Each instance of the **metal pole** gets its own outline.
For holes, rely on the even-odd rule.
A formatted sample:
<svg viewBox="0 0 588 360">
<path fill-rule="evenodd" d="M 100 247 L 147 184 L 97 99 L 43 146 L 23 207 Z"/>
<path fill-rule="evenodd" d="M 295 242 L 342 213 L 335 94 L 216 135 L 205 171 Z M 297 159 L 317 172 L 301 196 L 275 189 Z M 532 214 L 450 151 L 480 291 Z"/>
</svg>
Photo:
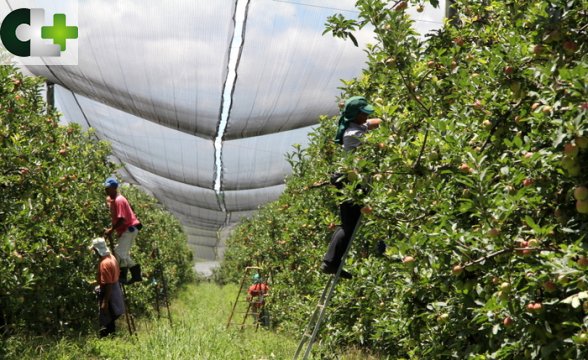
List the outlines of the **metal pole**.
<svg viewBox="0 0 588 360">
<path fill-rule="evenodd" d="M 47 109 L 49 113 L 54 107 L 54 83 L 48 81 L 47 83 L 46 81 L 47 91 L 46 95 Z"/>
</svg>

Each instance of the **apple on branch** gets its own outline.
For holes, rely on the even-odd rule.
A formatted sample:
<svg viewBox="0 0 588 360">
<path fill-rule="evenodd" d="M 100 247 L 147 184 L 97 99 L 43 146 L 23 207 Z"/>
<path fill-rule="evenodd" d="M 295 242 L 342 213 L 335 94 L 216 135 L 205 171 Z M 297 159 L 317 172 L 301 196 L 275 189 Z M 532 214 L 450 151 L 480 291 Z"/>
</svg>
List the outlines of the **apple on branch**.
<svg viewBox="0 0 588 360">
<path fill-rule="evenodd" d="M 574 189 L 574 198 L 579 201 L 583 201 L 588 199 L 588 188 L 584 186 L 579 186 Z"/>
</svg>

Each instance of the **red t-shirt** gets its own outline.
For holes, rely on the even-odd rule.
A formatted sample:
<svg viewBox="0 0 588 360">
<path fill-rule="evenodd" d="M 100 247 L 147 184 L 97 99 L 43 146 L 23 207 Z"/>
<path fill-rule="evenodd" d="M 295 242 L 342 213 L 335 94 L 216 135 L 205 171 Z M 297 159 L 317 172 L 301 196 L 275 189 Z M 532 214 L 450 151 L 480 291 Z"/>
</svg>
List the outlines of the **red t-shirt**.
<svg viewBox="0 0 588 360">
<path fill-rule="evenodd" d="M 116 224 L 119 218 L 124 218 L 124 224 L 115 229 L 119 236 L 126 231 L 129 227 L 138 225 L 140 223 L 137 218 L 132 209 L 128 201 L 123 195 L 117 194 L 116 198 L 110 202 L 110 207 L 112 223 L 113 225 Z"/>
<path fill-rule="evenodd" d="M 112 284 L 117 283 L 119 279 L 120 271 L 117 260 L 112 254 L 106 256 L 101 259 L 98 265 L 97 281 L 100 286 L 103 286 L 107 284 Z"/>
<path fill-rule="evenodd" d="M 259 284 L 254 284 L 250 286 L 248 290 L 248 294 L 253 297 L 254 296 L 264 295 L 268 293 L 269 287 L 264 283 L 257 283 Z"/>
</svg>

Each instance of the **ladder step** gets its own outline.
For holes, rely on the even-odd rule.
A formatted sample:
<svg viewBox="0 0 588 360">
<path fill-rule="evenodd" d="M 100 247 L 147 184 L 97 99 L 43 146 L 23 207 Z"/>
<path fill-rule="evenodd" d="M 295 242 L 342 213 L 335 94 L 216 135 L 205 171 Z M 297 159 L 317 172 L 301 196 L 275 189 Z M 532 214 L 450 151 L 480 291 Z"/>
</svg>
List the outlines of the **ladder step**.
<svg viewBox="0 0 588 360">
<path fill-rule="evenodd" d="M 294 355 L 293 360 L 299 360 L 301 355 L 303 360 L 306 360 L 310 354 L 313 345 L 315 341 L 315 336 L 317 335 L 324 318 L 326 309 L 340 277 L 340 270 L 338 270 L 339 274 L 335 274 L 329 278 L 324 288 L 321 296 L 316 306 L 308 324 L 298 345 L 298 347 Z M 344 264 L 346 258 L 357 232 L 357 229 L 361 227 L 362 214 L 360 215 L 350 239 L 341 260 L 341 264 Z M 303 356 L 302 353 L 303 347 L 305 346 L 306 338 L 308 338 L 308 342 Z M 307 333 L 312 327 L 314 329 L 311 334 Z"/>
</svg>

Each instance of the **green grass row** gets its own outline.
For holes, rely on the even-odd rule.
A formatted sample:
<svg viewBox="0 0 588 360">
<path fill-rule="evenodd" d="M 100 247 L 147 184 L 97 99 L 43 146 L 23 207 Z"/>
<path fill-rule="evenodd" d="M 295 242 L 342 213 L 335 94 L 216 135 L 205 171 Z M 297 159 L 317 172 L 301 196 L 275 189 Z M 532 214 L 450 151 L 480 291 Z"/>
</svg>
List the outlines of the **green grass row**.
<svg viewBox="0 0 588 360">
<path fill-rule="evenodd" d="M 171 308 L 173 325 L 169 325 L 167 318 L 140 321 L 137 325 L 138 333 L 136 338 L 129 336 L 124 318 L 117 320 L 117 336 L 101 340 L 95 335 L 73 339 L 24 338 L 13 337 L 6 343 L 7 359 L 139 359 L 143 360 L 158 359 L 287 359 L 292 357 L 297 345 L 297 340 L 275 332 L 259 328 L 257 333 L 253 327 L 240 331 L 236 326 L 226 330 L 226 323 L 238 288 L 234 285 L 220 287 L 213 284 L 204 283 L 197 285 L 190 285 L 180 293 L 179 298 L 174 300 Z"/>
<path fill-rule="evenodd" d="M 291 359 L 298 345 L 299 335 L 291 335 L 263 328 L 246 327 L 242 330 L 234 325 L 227 330 L 226 325 L 238 289 L 236 285 L 219 286 L 211 283 L 189 284 L 171 304 L 172 327 L 166 317 L 156 320 L 142 320 L 137 322 L 137 337 L 129 335 L 124 317 L 117 321 L 117 336 L 104 339 L 100 339 L 95 335 L 59 339 L 39 337 L 32 338 L 14 337 L 3 343 L 5 359 L 45 359 L 49 360 L 136 359 L 146 360 L 155 359 L 237 360 L 244 359 L 250 360 Z M 360 351 L 347 350 L 344 356 L 336 357 L 343 360 L 375 359 Z M 246 324 L 252 324 L 252 320 L 248 319 Z M 235 322 L 240 323 L 240 317 Z"/>
</svg>

